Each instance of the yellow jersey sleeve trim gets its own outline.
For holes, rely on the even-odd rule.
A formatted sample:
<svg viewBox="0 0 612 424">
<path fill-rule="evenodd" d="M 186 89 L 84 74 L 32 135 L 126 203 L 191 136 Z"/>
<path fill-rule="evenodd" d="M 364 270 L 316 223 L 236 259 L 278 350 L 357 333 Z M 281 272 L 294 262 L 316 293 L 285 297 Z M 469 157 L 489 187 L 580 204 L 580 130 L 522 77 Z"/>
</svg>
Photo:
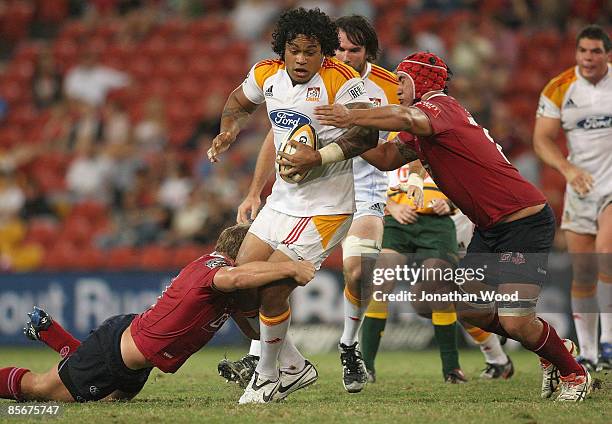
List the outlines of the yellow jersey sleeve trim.
<svg viewBox="0 0 612 424">
<path fill-rule="evenodd" d="M 283 61 L 279 60 L 262 60 L 255 65 L 254 70 L 254 74 L 255 80 L 258 86 L 263 89 L 263 86 L 266 79 L 273 75 L 277 73 L 279 69 L 283 69 L 285 66 Z"/>
<path fill-rule="evenodd" d="M 542 95 L 551 101 L 560 109 L 566 92 L 569 88 L 577 79 L 574 66 L 551 80 L 545 87 L 542 92 Z"/>
<path fill-rule="evenodd" d="M 354 78 L 360 78 L 360 76 L 354 69 L 334 58 L 325 58 L 319 71 L 321 77 L 328 95 L 329 104 L 333 104 L 335 101 L 336 95 L 342 86 L 348 81 Z"/>
<path fill-rule="evenodd" d="M 368 78 L 377 85 L 383 90 L 387 98 L 388 104 L 399 104 L 399 100 L 397 96 L 397 88 L 399 83 L 396 75 L 377 65 L 371 63 L 371 70 Z"/>
</svg>

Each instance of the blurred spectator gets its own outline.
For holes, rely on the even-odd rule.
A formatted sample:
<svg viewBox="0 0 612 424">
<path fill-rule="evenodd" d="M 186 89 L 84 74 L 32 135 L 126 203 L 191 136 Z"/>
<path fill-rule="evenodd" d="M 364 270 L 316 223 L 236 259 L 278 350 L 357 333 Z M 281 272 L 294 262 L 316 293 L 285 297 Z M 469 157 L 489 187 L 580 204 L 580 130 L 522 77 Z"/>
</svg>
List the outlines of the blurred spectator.
<svg viewBox="0 0 612 424">
<path fill-rule="evenodd" d="M 34 103 L 38 109 L 44 109 L 60 101 L 62 97 L 62 77 L 54 61 L 51 49 L 45 48 L 38 55 L 34 70 L 34 74 L 32 80 L 32 93 Z"/>
<path fill-rule="evenodd" d="M 115 144 L 124 145 L 128 143 L 130 137 L 131 127 L 129 117 L 121 103 L 114 101 L 107 101 L 102 110 L 102 138 L 105 144 Z"/>
<path fill-rule="evenodd" d="M 202 103 L 201 117 L 194 131 L 187 141 L 185 147 L 193 150 L 197 148 L 202 137 L 209 138 L 214 138 L 220 131 L 220 119 L 224 104 L 225 98 L 218 92 L 213 92 L 212 94 L 203 97 Z"/>
<path fill-rule="evenodd" d="M 231 19 L 234 33 L 241 39 L 256 40 L 261 37 L 268 24 L 274 20 L 281 11 L 278 2 L 271 0 L 244 0 L 239 2 L 237 6 L 231 13 Z"/>
<path fill-rule="evenodd" d="M 87 200 L 95 200 L 101 203 L 108 203 L 110 200 L 110 187 L 109 180 L 112 170 L 112 164 L 108 158 L 98 153 L 96 147 L 90 144 L 85 144 L 80 146 L 77 152 L 77 156 L 69 166 L 66 176 L 66 183 L 73 202 L 77 202 Z"/>
<path fill-rule="evenodd" d="M 111 144 L 106 151 L 112 163 L 112 171 L 110 177 L 110 181 L 113 193 L 113 206 L 120 207 L 125 193 L 134 189 L 137 183 L 137 175 L 144 170 L 145 165 L 141 158 L 136 153 L 133 145 L 129 144 Z"/>
<path fill-rule="evenodd" d="M 53 208 L 39 183 L 36 178 L 28 178 L 25 182 L 23 192 L 24 192 L 25 202 L 21 214 L 22 218 L 29 220 L 35 217 L 44 216 L 56 216 L 55 212 Z"/>
<path fill-rule="evenodd" d="M 163 206 L 173 211 L 184 207 L 187 203 L 193 185 L 186 167 L 175 158 L 171 156 L 168 159 L 165 172 L 165 176 L 160 185 L 158 195 L 159 203 Z"/>
<path fill-rule="evenodd" d="M 128 75 L 124 73 L 105 66 L 99 63 L 98 53 L 91 49 L 81 56 L 79 64 L 66 73 L 64 84 L 65 95 L 70 99 L 79 100 L 93 106 L 100 106 L 104 101 L 109 90 L 128 86 L 130 80 Z"/>
<path fill-rule="evenodd" d="M 153 206 L 145 207 L 140 203 L 137 192 L 127 192 L 123 199 L 122 208 L 114 213 L 110 229 L 106 232 L 101 234 L 97 237 L 96 244 L 103 249 L 111 249 L 117 247 L 142 247 L 164 238 L 164 232 L 168 227 L 169 219 L 170 215 L 165 209 L 158 206 Z"/>
<path fill-rule="evenodd" d="M 197 188 L 191 191 L 187 203 L 184 207 L 177 210 L 172 219 L 172 229 L 173 237 L 178 240 L 190 240 L 195 241 L 207 237 L 202 232 L 205 228 L 205 224 L 209 216 L 209 208 L 205 193 L 202 188 Z"/>
<path fill-rule="evenodd" d="M 15 217 L 18 216 L 25 203 L 25 196 L 23 191 L 17 182 L 14 174 L 12 171 L 0 170 L 0 223 L 6 222 Z"/>
<path fill-rule="evenodd" d="M 165 147 L 168 138 L 166 117 L 164 105 L 161 99 L 156 97 L 148 100 L 145 106 L 145 110 L 143 118 L 134 126 L 134 138 L 136 143 L 139 148 L 146 152 L 159 152 Z"/>
<path fill-rule="evenodd" d="M 78 102 L 75 116 L 71 121 L 72 125 L 70 131 L 68 139 L 68 149 L 71 151 L 81 149 L 82 147 L 96 145 L 101 140 L 102 132 L 102 122 L 98 110 L 93 106 L 84 102 Z"/>
<path fill-rule="evenodd" d="M 460 26 L 457 36 L 457 40 L 451 55 L 451 68 L 456 75 L 464 75 L 468 77 L 474 77 L 479 73 L 483 65 L 487 63 L 492 58 L 494 51 L 492 43 L 487 39 L 478 34 L 472 24 L 466 22 Z"/>
</svg>

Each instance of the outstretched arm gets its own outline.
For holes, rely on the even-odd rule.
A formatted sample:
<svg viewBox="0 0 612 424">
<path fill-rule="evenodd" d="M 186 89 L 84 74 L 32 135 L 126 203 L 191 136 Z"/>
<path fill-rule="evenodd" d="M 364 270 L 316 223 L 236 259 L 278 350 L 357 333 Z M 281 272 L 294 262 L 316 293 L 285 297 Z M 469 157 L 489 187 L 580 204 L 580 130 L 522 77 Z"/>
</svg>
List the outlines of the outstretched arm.
<svg viewBox="0 0 612 424">
<path fill-rule="evenodd" d="M 215 274 L 213 281 L 215 287 L 221 291 L 230 292 L 239 289 L 243 289 L 259 287 L 277 280 L 288 278 L 294 279 L 297 284 L 303 286 L 307 284 L 314 277 L 315 271 L 314 265 L 307 261 L 297 261 L 275 262 L 256 261 L 235 267 L 224 267 Z"/>
<path fill-rule="evenodd" d="M 278 164 L 291 166 L 280 174 L 290 176 L 296 173 L 303 173 L 315 167 L 331 163 L 343 161 L 355 157 L 372 148 L 376 147 L 378 140 L 378 130 L 367 126 L 353 125 L 347 131 L 327 145 L 316 151 L 308 146 L 306 146 L 293 140 L 288 143 L 297 150 L 291 155 L 281 152 L 277 153 L 281 158 L 277 160 Z M 343 108 L 356 108 L 371 107 L 371 105 L 366 103 L 351 103 Z"/>
<path fill-rule="evenodd" d="M 274 132 L 270 129 L 261 147 L 259 152 L 253 177 L 247 195 L 238 208 L 237 215 L 237 223 L 243 224 L 255 219 L 261 206 L 261 193 L 266 183 L 275 171 L 274 165 L 275 161 Z"/>
<path fill-rule="evenodd" d="M 392 171 L 418 158 L 415 152 L 407 146 L 400 143 L 389 142 L 378 145 L 376 148 L 366 151 L 360 156 L 369 163 L 382 171 Z"/>
<path fill-rule="evenodd" d="M 231 93 L 227 100 L 222 113 L 220 128 L 220 134 L 215 137 L 211 147 L 208 151 L 208 156 L 211 162 L 217 162 L 219 155 L 228 149 L 230 145 L 234 142 L 237 136 L 246 123 L 249 117 L 256 109 L 258 105 L 250 101 L 245 95 L 241 85 Z"/>
<path fill-rule="evenodd" d="M 412 106 L 408 107 L 400 105 L 388 105 L 374 108 L 364 109 L 349 109 L 342 105 L 338 104 L 317 107 L 315 110 L 315 116 L 321 124 L 345 128 L 355 125 L 367 127 L 372 127 L 380 130 L 399 131 L 406 131 L 418 136 L 429 136 L 433 134 L 433 130 L 430 121 L 426 114 L 417 108 Z"/>
</svg>

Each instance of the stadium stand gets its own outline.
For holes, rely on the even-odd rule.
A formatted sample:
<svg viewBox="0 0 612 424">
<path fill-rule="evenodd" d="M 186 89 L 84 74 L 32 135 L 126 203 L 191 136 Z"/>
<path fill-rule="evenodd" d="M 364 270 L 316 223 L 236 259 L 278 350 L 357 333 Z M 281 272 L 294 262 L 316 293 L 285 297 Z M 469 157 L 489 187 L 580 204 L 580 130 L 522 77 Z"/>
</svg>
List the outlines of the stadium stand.
<svg viewBox="0 0 612 424">
<path fill-rule="evenodd" d="M 218 230 L 233 221 L 239 200 L 247 188 L 266 124 L 254 122 L 228 157 L 230 168 L 207 165 L 202 153 L 216 132 L 222 98 L 245 78 L 257 40 L 266 38 L 275 15 L 254 39 L 241 39 L 232 25 L 232 2 L 203 1 L 201 7 L 172 8 L 180 2 L 153 2 L 159 5 L 126 9 L 124 2 L 57 2 L 8 0 L 0 12 L 0 103 L 0 134 L 0 199 L 12 199 L 15 208 L 0 208 L 0 267 L 4 272 L 33 270 L 148 269 L 176 269 L 197 256 L 216 238 Z M 451 90 L 500 143 L 525 175 L 535 175 L 558 214 L 562 204 L 563 179 L 553 171 L 537 164 L 530 146 L 537 99 L 545 81 L 573 63 L 575 31 L 583 24 L 611 15 L 598 1 L 569 1 L 553 15 L 547 13 L 546 2 L 511 2 L 496 0 L 443 2 L 383 1 L 370 1 L 383 51 L 381 64 L 391 70 L 401 57 L 416 49 L 431 49 L 448 58 L 455 75 Z M 89 107 L 64 95 L 65 76 L 88 54 L 96 55 L 99 67 L 129 75 L 129 85 L 108 91 L 102 106 Z M 178 165 L 185 170 L 183 182 L 189 193 L 200 192 L 202 229 L 187 236 L 177 235 L 172 223 L 178 209 L 187 205 L 179 198 L 176 209 L 160 202 L 163 185 L 177 182 L 172 170 Z M 77 190 L 67 178 L 76 160 L 88 159 Z M 334 4 L 322 2 L 334 16 Z M 397 14 L 397 5 L 404 6 L 405 14 Z M 350 10 L 350 0 L 344 3 L 342 11 Z M 99 178 L 100 186 L 86 185 Z M 337 255 L 328 263 L 340 264 Z M 270 0 L 271 8 L 281 6 Z"/>
</svg>

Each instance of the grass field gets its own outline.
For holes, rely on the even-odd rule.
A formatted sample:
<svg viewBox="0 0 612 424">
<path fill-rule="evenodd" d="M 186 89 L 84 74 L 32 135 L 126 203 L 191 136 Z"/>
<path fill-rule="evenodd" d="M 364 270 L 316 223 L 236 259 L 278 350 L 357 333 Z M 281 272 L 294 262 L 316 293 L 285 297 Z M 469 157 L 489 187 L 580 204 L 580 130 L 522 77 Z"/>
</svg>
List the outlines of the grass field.
<svg viewBox="0 0 612 424">
<path fill-rule="evenodd" d="M 321 377 L 315 386 L 295 393 L 282 403 L 263 405 L 238 405 L 237 401 L 242 391 L 237 385 L 227 384 L 216 374 L 216 363 L 226 353 L 224 349 L 205 349 L 190 359 L 175 375 L 166 375 L 158 371 L 153 372 L 147 385 L 137 398 L 129 402 L 67 404 L 62 415 L 51 422 L 88 423 L 191 423 L 195 422 L 252 423 L 290 423 L 367 422 L 371 424 L 394 422 L 399 423 L 493 423 L 497 424 L 508 423 L 612 423 L 612 375 L 597 375 L 603 382 L 603 388 L 594 392 L 591 398 L 581 404 L 559 404 L 539 398 L 540 373 L 533 355 L 526 351 L 513 352 L 512 357 L 518 370 L 510 381 L 479 381 L 477 376 L 482 365 L 480 352 L 473 350 L 461 352 L 462 367 L 471 380 L 467 385 L 447 385 L 442 382 L 437 353 L 433 351 L 417 352 L 390 352 L 380 354 L 377 368 L 378 382 L 367 387 L 361 394 L 348 395 L 341 386 L 339 361 L 336 354 L 313 355 L 309 358 L 318 368 Z M 58 361 L 58 356 L 52 352 L 40 349 L 0 349 L 0 366 L 15 365 L 30 367 L 33 371 L 43 371 Z M 40 422 L 40 418 L 0 417 L 0 422 Z M 242 351 L 228 351 L 228 357 L 237 358 Z M 0 407 L 5 410 L 10 401 L 0 400 Z"/>
</svg>

